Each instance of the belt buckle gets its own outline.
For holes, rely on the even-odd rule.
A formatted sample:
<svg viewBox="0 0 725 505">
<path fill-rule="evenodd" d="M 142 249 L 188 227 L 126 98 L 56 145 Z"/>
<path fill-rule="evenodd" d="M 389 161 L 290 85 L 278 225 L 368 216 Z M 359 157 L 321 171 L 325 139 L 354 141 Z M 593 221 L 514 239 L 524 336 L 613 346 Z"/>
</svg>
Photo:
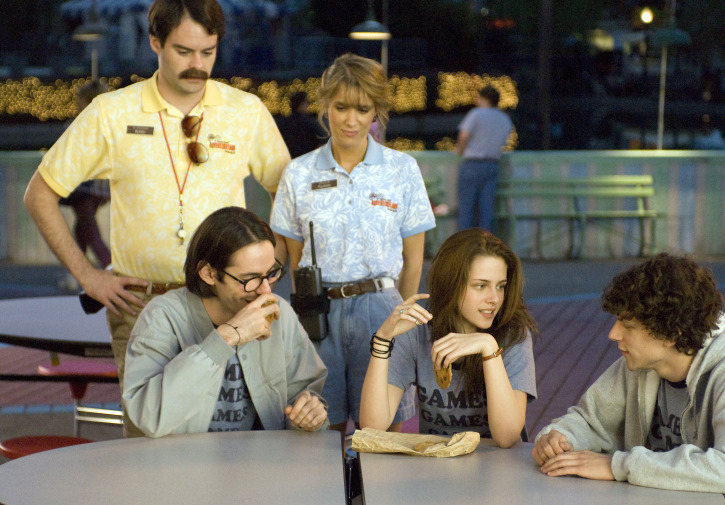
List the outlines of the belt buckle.
<svg viewBox="0 0 725 505">
<path fill-rule="evenodd" d="M 354 287 L 355 285 L 355 283 L 349 283 L 340 287 L 340 293 L 342 298 L 349 298 L 355 296 L 354 294 L 348 295 L 345 294 L 345 288 L 350 287 Z"/>
</svg>

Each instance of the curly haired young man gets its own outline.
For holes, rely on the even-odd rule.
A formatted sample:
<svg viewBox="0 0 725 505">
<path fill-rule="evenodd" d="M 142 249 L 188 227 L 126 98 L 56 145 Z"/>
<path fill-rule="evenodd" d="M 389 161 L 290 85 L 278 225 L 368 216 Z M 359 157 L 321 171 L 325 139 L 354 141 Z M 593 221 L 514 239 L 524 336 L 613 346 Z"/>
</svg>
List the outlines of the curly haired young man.
<svg viewBox="0 0 725 505">
<path fill-rule="evenodd" d="M 627 481 L 633 484 L 657 488 L 724 493 L 725 489 L 725 336 L 725 324 L 723 298 L 710 271 L 688 259 L 663 253 L 616 276 L 603 293 L 603 309 L 617 317 L 608 338 L 616 343 L 622 355 L 585 393 L 579 403 L 542 430 L 537 437 L 532 455 L 542 472 L 550 476 L 573 475 L 593 479 Z"/>
</svg>

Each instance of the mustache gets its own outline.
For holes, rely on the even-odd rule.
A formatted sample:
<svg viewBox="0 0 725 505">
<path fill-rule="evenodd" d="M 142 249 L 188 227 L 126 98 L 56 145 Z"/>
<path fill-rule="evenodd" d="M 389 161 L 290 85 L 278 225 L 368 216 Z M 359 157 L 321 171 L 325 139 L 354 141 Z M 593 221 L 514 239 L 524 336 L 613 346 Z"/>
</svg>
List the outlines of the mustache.
<svg viewBox="0 0 725 505">
<path fill-rule="evenodd" d="M 200 79 L 207 80 L 209 79 L 209 75 L 206 71 L 195 69 L 187 69 L 179 74 L 179 79 Z"/>
</svg>

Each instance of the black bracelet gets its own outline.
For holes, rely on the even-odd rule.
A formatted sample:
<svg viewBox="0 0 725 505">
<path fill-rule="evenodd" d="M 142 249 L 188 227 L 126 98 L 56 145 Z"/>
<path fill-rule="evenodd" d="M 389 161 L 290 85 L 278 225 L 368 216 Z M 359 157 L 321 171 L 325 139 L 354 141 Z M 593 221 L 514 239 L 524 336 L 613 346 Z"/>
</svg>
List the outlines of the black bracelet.
<svg viewBox="0 0 725 505">
<path fill-rule="evenodd" d="M 223 323 L 219 326 L 226 325 L 231 327 L 234 329 L 238 336 L 238 338 L 237 343 L 232 347 L 236 347 L 240 344 L 241 340 L 241 336 L 238 330 L 238 327 L 236 327 L 228 323 Z"/>
<path fill-rule="evenodd" d="M 392 351 L 394 347 L 395 339 L 393 338 L 389 340 L 380 337 L 376 334 L 372 334 L 370 342 L 370 352 L 373 357 L 377 357 L 383 359 L 388 359 L 391 355 Z"/>
</svg>

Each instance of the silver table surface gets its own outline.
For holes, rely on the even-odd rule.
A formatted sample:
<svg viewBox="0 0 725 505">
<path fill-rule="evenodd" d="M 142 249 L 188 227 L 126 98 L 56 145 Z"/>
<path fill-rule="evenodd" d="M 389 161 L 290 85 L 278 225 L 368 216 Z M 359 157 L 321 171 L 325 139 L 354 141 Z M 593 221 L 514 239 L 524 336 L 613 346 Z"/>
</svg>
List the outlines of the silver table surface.
<svg viewBox="0 0 725 505">
<path fill-rule="evenodd" d="M 565 505 L 569 504 L 606 505 L 618 504 L 639 505 L 696 504 L 700 505 L 725 504 L 725 498 L 722 494 L 669 491 L 636 486 L 626 483 L 590 480 L 577 477 L 548 477 L 542 474 L 530 455 L 532 444 L 520 443 L 512 449 L 498 449 L 491 442 L 482 440 L 476 451 L 468 455 L 451 458 L 420 457 L 394 454 L 360 454 L 365 505 L 439 505 L 444 504 Z"/>
<path fill-rule="evenodd" d="M 112 357 L 110 334 L 106 322 L 105 309 L 93 315 L 88 315 L 83 312 L 77 296 L 59 296 L 0 300 L 0 342 L 18 346 L 90 357 Z"/>
<path fill-rule="evenodd" d="M 243 503 L 258 505 L 345 504 L 343 461 L 339 433 L 335 431 L 312 433 L 292 431 L 255 431 L 251 432 L 209 433 L 170 436 L 158 439 L 138 438 L 98 442 L 37 453 L 0 465 L 0 503 L 6 505 L 43 504 L 64 505 L 161 504 L 180 505 Z"/>
</svg>

